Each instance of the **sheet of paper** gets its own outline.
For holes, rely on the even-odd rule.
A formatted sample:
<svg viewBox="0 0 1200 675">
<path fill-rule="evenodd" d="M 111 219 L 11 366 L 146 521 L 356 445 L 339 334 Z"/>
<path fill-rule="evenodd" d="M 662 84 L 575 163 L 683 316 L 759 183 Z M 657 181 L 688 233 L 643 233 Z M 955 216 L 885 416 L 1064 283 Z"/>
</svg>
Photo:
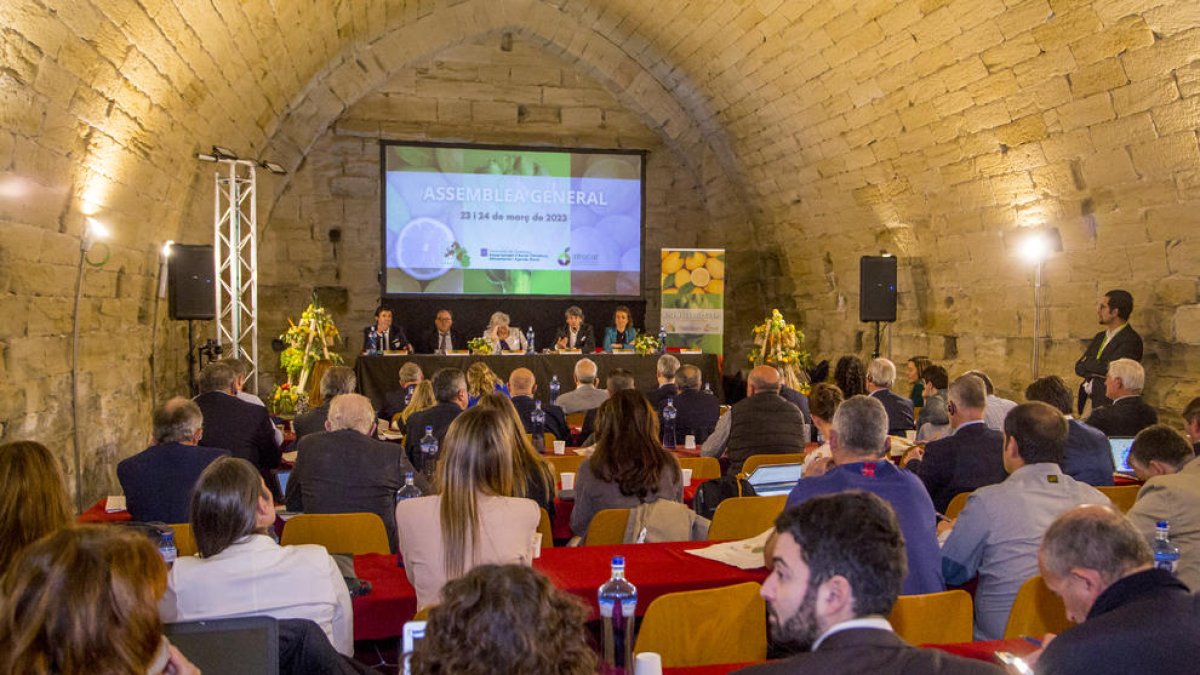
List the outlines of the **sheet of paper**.
<svg viewBox="0 0 1200 675">
<path fill-rule="evenodd" d="M 688 550 L 687 553 L 733 566 L 743 570 L 755 569 L 764 567 L 763 550 L 773 528 L 751 538 L 737 541 L 719 543 L 705 548 Z"/>
<path fill-rule="evenodd" d="M 106 512 L 111 513 L 123 511 L 127 511 L 126 501 L 126 497 L 122 495 L 107 496 L 105 507 Z"/>
</svg>

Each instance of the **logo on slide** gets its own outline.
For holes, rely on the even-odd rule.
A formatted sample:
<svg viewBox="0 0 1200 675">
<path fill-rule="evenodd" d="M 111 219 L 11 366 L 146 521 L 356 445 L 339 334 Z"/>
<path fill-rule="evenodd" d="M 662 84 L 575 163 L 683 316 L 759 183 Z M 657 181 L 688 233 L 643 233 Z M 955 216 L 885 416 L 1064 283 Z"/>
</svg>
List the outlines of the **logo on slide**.
<svg viewBox="0 0 1200 675">
<path fill-rule="evenodd" d="M 569 246 L 558 256 L 557 261 L 559 265 L 564 267 L 569 266 L 571 262 L 570 248 Z"/>
</svg>

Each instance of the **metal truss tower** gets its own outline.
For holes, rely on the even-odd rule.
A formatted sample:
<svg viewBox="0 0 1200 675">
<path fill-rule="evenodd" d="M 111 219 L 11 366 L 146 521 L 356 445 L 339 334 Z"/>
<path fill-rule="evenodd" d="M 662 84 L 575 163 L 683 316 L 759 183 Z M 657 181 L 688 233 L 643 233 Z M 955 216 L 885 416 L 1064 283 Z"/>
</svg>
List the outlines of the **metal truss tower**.
<svg viewBox="0 0 1200 675">
<path fill-rule="evenodd" d="M 215 174 L 214 227 L 214 251 L 216 327 L 216 339 L 226 357 L 239 358 L 249 363 L 249 371 L 246 376 L 246 390 L 258 394 L 258 286 L 257 263 L 257 161 L 218 156 L 214 159 L 222 166 Z"/>
</svg>

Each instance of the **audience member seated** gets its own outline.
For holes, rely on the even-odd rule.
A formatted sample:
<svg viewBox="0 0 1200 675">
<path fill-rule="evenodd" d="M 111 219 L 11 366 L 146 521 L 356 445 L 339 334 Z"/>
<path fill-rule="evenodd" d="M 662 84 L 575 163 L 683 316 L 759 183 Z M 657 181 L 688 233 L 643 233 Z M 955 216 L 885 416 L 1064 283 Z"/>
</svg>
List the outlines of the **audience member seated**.
<svg viewBox="0 0 1200 675">
<path fill-rule="evenodd" d="M 507 386 L 499 376 L 483 361 L 476 361 L 469 366 L 466 372 L 466 377 L 468 397 L 468 407 L 473 407 L 480 397 L 495 392 L 509 393 Z"/>
<path fill-rule="evenodd" d="M 583 310 L 576 306 L 571 306 L 565 312 L 565 324 L 560 326 L 556 329 L 554 348 L 558 350 L 569 349 L 578 349 L 585 354 L 594 352 L 596 345 L 594 332 L 592 326 L 583 322 L 584 318 Z"/>
<path fill-rule="evenodd" d="M 891 391 L 896 375 L 895 365 L 889 359 L 877 358 L 871 362 L 867 372 L 866 385 L 869 395 L 877 399 L 883 404 L 888 416 L 888 434 L 903 437 L 907 431 L 915 430 L 914 410 L 911 400 Z"/>
<path fill-rule="evenodd" d="M 930 364 L 922 370 L 922 396 L 924 404 L 921 408 L 916 421 L 916 426 L 918 430 L 918 440 L 926 440 L 920 433 L 933 434 L 933 428 L 949 424 L 949 416 L 945 394 L 949 384 L 948 374 L 944 367 Z M 931 425 L 930 431 L 926 431 L 924 427 L 925 423 Z"/>
<path fill-rule="evenodd" d="M 393 313 L 391 309 L 381 305 L 375 311 L 376 322 L 363 328 L 363 352 L 367 351 L 373 347 L 378 350 L 387 351 L 411 351 L 411 346 L 408 341 L 402 326 L 393 324 Z M 375 328 L 375 339 L 372 344 L 371 329 Z"/>
<path fill-rule="evenodd" d="M 836 362 L 834 373 L 834 382 L 842 392 L 843 396 L 847 398 L 857 395 L 866 395 L 868 391 L 866 385 L 866 368 L 861 359 L 853 355 L 844 355 Z"/>
<path fill-rule="evenodd" d="M 1176 572 L 1179 578 L 1191 588 L 1200 590 L 1200 459 L 1196 458 L 1190 443 L 1170 426 L 1160 424 L 1143 429 L 1133 441 L 1129 460 L 1138 478 L 1146 482 L 1139 491 L 1137 500 L 1127 516 L 1148 541 L 1153 541 L 1158 521 L 1168 521 L 1170 540 L 1180 549 L 1181 557 Z"/>
<path fill-rule="evenodd" d="M 432 407 L 412 415 L 407 419 L 405 437 L 405 451 L 411 464 L 423 472 L 430 479 L 435 472 L 431 462 L 436 462 L 438 456 L 423 458 L 420 454 L 420 441 L 424 437 L 426 426 L 432 427 L 432 432 L 441 447 L 448 428 L 455 418 L 460 415 L 467 406 L 468 398 L 465 376 L 462 371 L 456 368 L 444 368 L 436 371 L 432 379 L 433 393 L 437 403 Z"/>
<path fill-rule="evenodd" d="M 534 374 L 528 368 L 517 368 L 510 373 L 508 386 L 512 401 L 523 424 L 526 433 L 535 434 L 532 414 L 536 408 L 536 402 L 533 397 L 537 390 Z M 566 441 L 571 437 L 562 408 L 556 405 L 547 404 L 542 406 L 545 417 L 543 432 L 551 433 L 556 439 Z"/>
<path fill-rule="evenodd" d="M 401 412 L 407 407 L 418 384 L 424 380 L 424 375 L 419 365 L 415 362 L 410 361 L 403 364 L 398 372 L 399 389 L 387 391 L 385 395 L 385 404 L 377 413 L 377 417 L 390 423 L 395 415 Z M 355 388 L 352 384 L 347 390 L 338 392 L 334 395 L 353 393 Z M 327 404 L 330 397 L 326 396 L 324 398 Z"/>
<path fill-rule="evenodd" d="M 887 460 L 887 415 L 881 403 L 872 397 L 856 396 L 841 404 L 837 409 L 830 434 L 830 444 L 835 467 L 820 476 L 802 478 L 792 490 L 787 501 L 789 508 L 817 496 L 854 490 L 862 490 L 876 494 L 889 503 L 896 512 L 904 537 L 907 555 L 907 571 L 902 590 L 903 594 L 920 594 L 944 591 L 937 535 L 937 518 L 931 501 L 921 481 L 911 473 L 897 467 Z"/>
<path fill-rule="evenodd" d="M 550 466 L 534 449 L 526 433 L 511 399 L 501 393 L 495 392 L 481 398 L 477 407 L 496 410 L 501 412 L 510 431 L 517 442 L 512 451 L 514 480 L 512 496 L 530 499 L 546 510 L 552 522 L 555 514 L 554 498 L 556 494 L 554 473 Z"/>
<path fill-rule="evenodd" d="M 762 365 L 754 368 L 747 377 L 747 397 L 733 406 L 728 412 L 720 417 L 713 433 L 704 443 L 701 452 L 702 456 L 719 457 L 723 455 L 729 458 L 729 475 L 736 475 L 747 458 L 756 454 L 800 453 L 804 450 L 804 419 L 799 409 L 779 396 L 780 379 L 778 371 L 772 366 Z"/>
<path fill-rule="evenodd" d="M 1110 500 L 1093 487 L 1065 475 L 1059 467 L 1069 432 L 1066 418 L 1056 409 L 1039 401 L 1018 405 L 1005 418 L 1003 462 L 1009 476 L 1000 484 L 978 488 L 967 500 L 966 506 L 954 522 L 942 549 L 943 574 L 948 585 L 963 585 L 978 574 L 979 584 L 975 593 L 975 640 L 1002 639 L 1014 600 L 1021 585 L 1037 573 L 1037 548 L 1042 535 L 1058 515 L 1080 504 L 1111 505 Z"/>
<path fill-rule="evenodd" d="M 633 349 L 633 343 L 639 332 L 631 324 L 631 313 L 628 307 L 621 305 L 614 310 L 613 325 L 605 328 L 603 340 L 603 350 L 609 354 L 618 349 Z"/>
<path fill-rule="evenodd" d="M 635 377 L 631 371 L 621 368 L 617 368 L 610 371 L 606 384 L 606 390 L 608 394 L 608 398 L 620 391 L 631 390 L 635 389 Z M 594 433 L 596 417 L 598 408 L 587 411 L 580 433 L 580 446 L 586 447 L 594 444 Z"/>
<path fill-rule="evenodd" d="M 597 656 L 589 645 L 589 636 L 585 626 L 590 611 L 578 600 L 553 586 L 548 579 L 533 569 L 518 565 L 480 565 L 461 578 L 448 582 L 443 589 L 443 602 L 430 610 L 424 638 L 415 647 L 411 661 L 412 675 L 525 675 L 529 674 L 592 675 L 597 672 Z"/>
<path fill-rule="evenodd" d="M 406 575 L 415 588 L 418 609 L 440 603 L 440 591 L 446 582 L 461 577 L 478 564 L 531 564 L 534 553 L 534 538 L 540 518 L 537 505 L 530 499 L 512 497 L 515 482 L 512 453 L 518 442 L 505 420 L 505 414 L 497 410 L 477 407 L 466 411 L 451 424 L 437 469 L 440 494 L 403 500 L 395 506 L 399 549 L 402 556 Z"/>
<path fill-rule="evenodd" d="M 1131 359 L 1117 359 L 1109 365 L 1108 375 L 1105 380 L 1106 394 L 1113 403 L 1095 408 L 1088 417 L 1087 422 L 1110 437 L 1132 437 L 1145 428 L 1157 423 L 1158 419 L 1156 410 L 1142 399 L 1141 394 L 1145 380 L 1144 370 L 1141 364 Z"/>
<path fill-rule="evenodd" d="M 613 394 L 598 410 L 595 451 L 578 469 L 575 487 L 575 504 L 571 516 L 571 528 L 577 536 L 584 537 L 594 515 L 604 509 L 631 508 L 663 498 L 683 502 L 682 473 L 677 460 L 662 448 L 657 417 L 644 396 L 635 390 L 625 390 Z"/>
<path fill-rule="evenodd" d="M 280 619 L 310 619 L 320 626 L 340 654 L 353 656 L 353 615 L 348 590 L 338 566 L 321 545 L 280 545 L 268 534 L 275 521 L 275 509 L 266 485 L 251 465 L 242 459 L 224 457 L 213 462 L 202 474 L 191 498 L 190 520 L 199 555 L 178 558 L 169 572 L 167 590 L 160 603 L 162 621 L 175 622 L 265 615 Z"/>
<path fill-rule="evenodd" d="M 678 358 L 671 354 L 664 354 L 657 360 L 656 372 L 657 388 L 647 393 L 647 398 L 654 409 L 659 412 L 665 404 L 667 397 L 675 396 L 678 392 L 675 382 L 675 375 L 680 365 Z"/>
<path fill-rule="evenodd" d="M 835 385 L 827 383 L 819 383 L 813 389 L 810 396 L 811 412 L 814 426 L 819 433 L 822 443 L 817 449 L 810 452 L 805 456 L 802 471 L 802 476 L 821 475 L 826 471 L 828 462 L 832 457 L 829 440 L 832 429 L 832 422 L 836 411 L 843 401 L 842 391 Z"/>
<path fill-rule="evenodd" d="M 344 366 L 334 366 L 327 369 L 322 376 L 320 383 L 321 404 L 296 417 L 293 422 L 293 430 L 295 434 L 295 444 L 310 434 L 326 431 L 326 423 L 332 399 L 337 396 L 354 392 L 357 384 L 355 372 L 351 368 Z M 390 420 L 392 416 L 379 415 L 384 419 Z"/>
<path fill-rule="evenodd" d="M 213 461 L 220 457 L 229 455 L 228 451 L 197 446 L 202 435 L 203 418 L 199 407 L 189 399 L 176 397 L 155 409 L 152 418 L 154 440 L 156 444 L 139 453 L 120 462 L 117 467 L 117 476 L 126 497 L 126 507 L 135 521 L 160 521 L 166 523 L 187 523 L 190 494 L 202 471 Z"/>
<path fill-rule="evenodd" d="M 393 428 L 406 429 L 407 421 L 415 414 L 429 409 L 437 405 L 432 382 L 428 380 L 423 380 L 414 389 L 413 394 L 408 404 L 400 414 L 399 422 L 392 424 Z"/>
<path fill-rule="evenodd" d="M 1072 394 L 1062 377 L 1054 375 L 1040 378 L 1029 385 L 1024 394 L 1027 401 L 1039 401 L 1055 407 L 1068 418 L 1070 429 L 1062 464 L 1063 472 L 1075 479 L 1096 486 L 1113 486 L 1114 465 L 1110 445 L 1103 432 L 1071 416 L 1072 406 Z"/>
<path fill-rule="evenodd" d="M 1017 405 L 1014 401 L 995 395 L 993 382 L 985 372 L 978 370 L 971 370 L 964 375 L 974 375 L 983 381 L 985 385 L 987 398 L 984 413 L 984 420 L 988 427 L 998 431 L 1003 429 L 1004 420 L 1008 412 Z"/>
<path fill-rule="evenodd" d="M 373 438 L 375 419 L 370 400 L 359 394 L 344 394 L 333 398 L 326 424 L 327 432 L 308 435 L 297 445 L 297 455 L 288 485 L 286 503 L 288 511 L 321 514 L 354 513 L 374 513 L 380 517 L 386 528 L 389 542 L 394 552 L 396 537 L 394 509 L 396 491 L 405 485 L 405 473 L 413 472 L 416 486 L 426 495 L 433 489 L 421 473 L 416 471 L 396 445 Z"/>
<path fill-rule="evenodd" d="M 608 398 L 608 392 L 596 387 L 598 369 L 596 363 L 588 358 L 582 358 L 575 363 L 573 376 L 576 387 L 571 391 L 560 394 L 555 402 L 563 411 L 567 415 L 579 412 L 585 412 L 596 408 Z"/>
<path fill-rule="evenodd" d="M 267 479 L 275 498 L 282 500 L 282 494 L 274 494 L 279 490 L 272 471 L 280 466 L 281 450 L 275 439 L 275 429 L 265 408 L 248 403 L 237 398 L 235 384 L 236 374 L 229 365 L 217 362 L 208 364 L 200 373 L 199 382 L 200 395 L 194 399 L 201 411 L 204 423 L 200 446 L 229 450 L 233 456 L 247 460 Z"/>
<path fill-rule="evenodd" d="M 283 619 L 276 622 L 279 644 L 279 675 L 347 675 L 378 674 L 377 670 L 368 667 L 349 657 L 339 654 L 323 631 L 315 622 L 305 619 Z"/>
<path fill-rule="evenodd" d="M 158 675 L 199 675 L 200 671 L 165 639 L 156 606 L 166 587 L 166 566 L 150 539 L 135 531 L 109 526 L 83 526 L 60 529 L 27 547 L 14 561 L 5 561 L 6 573 L 0 586 L 0 673 L 45 674 L 120 673 Z"/>
<path fill-rule="evenodd" d="M 954 496 L 962 492 L 969 492 L 983 486 L 1001 482 L 1006 478 L 1003 456 L 1003 434 L 986 426 L 983 420 L 986 392 L 984 382 L 975 376 L 965 375 L 958 378 L 949 388 L 948 410 L 953 431 L 950 435 L 927 444 L 923 450 L 919 447 L 907 451 L 902 460 L 901 465 L 917 474 L 925 485 L 937 511 L 943 514 Z"/>
<path fill-rule="evenodd" d="M 447 309 L 439 309 L 435 316 L 434 326 L 424 332 L 421 349 L 422 353 L 435 354 L 444 354 L 448 352 L 467 349 L 467 342 L 458 331 L 453 329 L 453 316 L 451 311 Z"/>
<path fill-rule="evenodd" d="M 16 441 L 0 445 L 0 492 L 4 497 L 0 502 L 0 574 L 11 567 L 12 562 L 21 550 L 43 536 L 71 525 L 74 519 L 74 514 L 65 480 L 57 460 L 45 446 L 33 441 Z"/>
<path fill-rule="evenodd" d="M 1108 509 L 1081 507 L 1063 514 L 1046 532 L 1040 551 L 1041 573 L 1049 588 L 1063 598 L 1068 617 L 1077 624 L 1048 642 L 1035 664 L 1039 675 L 1097 675 L 1137 673 L 1194 673 L 1200 660 L 1200 600 L 1169 572 L 1154 568 L 1152 552 L 1145 538 L 1123 516 Z"/>
<path fill-rule="evenodd" d="M 1196 455 L 1200 457 L 1200 397 L 1196 397 L 1191 400 L 1185 408 L 1182 414 L 1185 426 L 1185 431 L 1188 439 L 1192 444 Z"/>
<path fill-rule="evenodd" d="M 491 345 L 492 352 L 497 354 L 511 351 L 524 352 L 528 351 L 528 342 L 525 336 L 519 328 L 512 328 L 510 324 L 511 319 L 508 314 L 501 312 L 495 312 L 491 316 L 487 327 L 482 337 Z"/>
<path fill-rule="evenodd" d="M 720 416 L 720 404 L 715 395 L 702 392 L 702 371 L 695 365 L 682 365 L 676 372 L 674 381 L 678 394 L 672 398 L 677 415 L 675 424 L 677 443 L 682 445 L 687 435 L 693 435 L 698 443 L 703 443 L 712 432 Z M 662 408 L 659 408 L 660 426 L 662 419 Z"/>
<path fill-rule="evenodd" d="M 938 650 L 913 647 L 895 634 L 888 618 L 901 590 L 906 571 L 905 539 L 892 509 L 877 495 L 856 491 L 813 498 L 782 513 L 776 521 L 777 538 L 772 555 L 771 571 L 760 591 L 768 606 L 768 627 L 773 641 L 788 646 L 796 656 L 735 671 L 747 675 L 814 673 L 834 675 L 863 673 L 972 675 L 1005 673 L 1000 667 L 981 661 L 962 658 Z"/>
<path fill-rule="evenodd" d="M 909 398 L 915 409 L 924 407 L 924 392 L 925 370 L 933 364 L 927 356 L 915 356 L 906 361 L 906 380 L 911 387 Z"/>
</svg>

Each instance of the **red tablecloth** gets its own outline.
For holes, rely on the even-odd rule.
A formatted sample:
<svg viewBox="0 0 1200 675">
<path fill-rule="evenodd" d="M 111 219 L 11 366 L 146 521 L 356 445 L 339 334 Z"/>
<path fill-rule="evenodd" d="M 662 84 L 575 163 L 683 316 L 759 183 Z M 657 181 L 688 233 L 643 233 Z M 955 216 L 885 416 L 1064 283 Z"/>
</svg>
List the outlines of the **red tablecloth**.
<svg viewBox="0 0 1200 675">
<path fill-rule="evenodd" d="M 1035 651 L 1038 647 L 1023 639 L 1018 638 L 1013 639 L 944 644 L 934 644 L 922 645 L 923 647 L 939 649 L 959 656 L 996 663 L 994 654 L 999 651 L 1007 651 L 1019 656 L 1025 656 Z"/>
<path fill-rule="evenodd" d="M 555 516 L 552 523 L 552 534 L 555 540 L 566 540 L 571 538 L 574 534 L 571 529 L 570 520 L 574 505 L 574 500 L 563 500 L 556 497 L 555 502 Z M 684 503 L 691 508 L 698 485 L 708 479 L 693 479 L 691 485 L 684 487 Z"/>
<path fill-rule="evenodd" d="M 412 618 L 417 609 L 415 590 L 405 575 L 404 569 L 398 567 L 396 555 L 376 554 L 360 554 L 354 557 L 355 572 L 358 577 L 371 583 L 372 589 L 368 595 L 353 599 L 354 623 L 354 640 L 374 640 L 400 636 L 404 623 Z"/>
<path fill-rule="evenodd" d="M 107 496 L 99 500 L 93 505 L 77 517 L 77 522 L 84 523 L 125 522 L 133 520 L 130 513 L 124 510 L 108 513 L 105 508 L 107 500 Z"/>
</svg>

